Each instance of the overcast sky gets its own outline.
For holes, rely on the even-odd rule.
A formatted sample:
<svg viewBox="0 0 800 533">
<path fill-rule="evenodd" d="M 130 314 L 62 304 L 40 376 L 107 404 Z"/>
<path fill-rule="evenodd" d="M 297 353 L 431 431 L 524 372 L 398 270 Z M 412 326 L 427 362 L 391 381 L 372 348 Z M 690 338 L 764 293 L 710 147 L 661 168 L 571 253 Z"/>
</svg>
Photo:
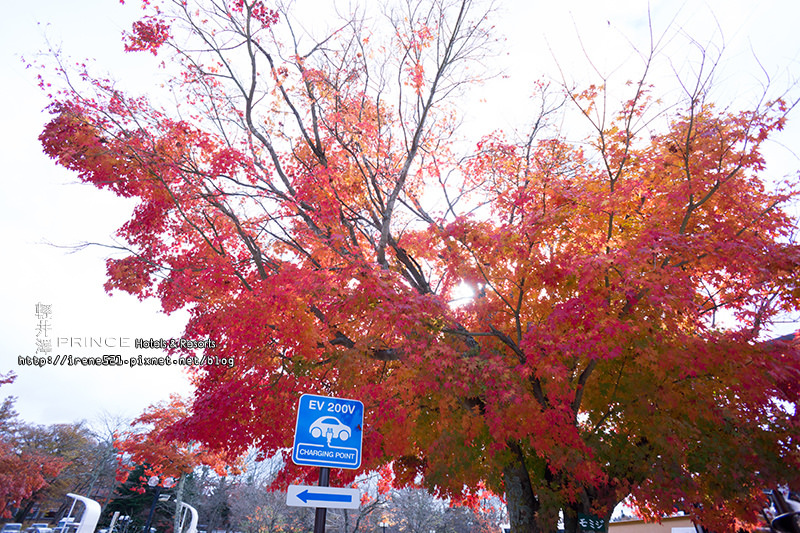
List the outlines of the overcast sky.
<svg viewBox="0 0 800 533">
<path fill-rule="evenodd" d="M 191 387 L 179 367 L 99 368 L 56 366 L 32 367 L 20 364 L 20 356 L 47 355 L 93 356 L 118 353 L 127 358 L 138 354 L 157 355 L 132 348 L 134 338 L 179 338 L 184 317 L 161 315 L 157 301 L 141 302 L 125 294 L 107 295 L 104 291 L 106 249 L 90 248 L 75 253 L 47 244 L 68 245 L 83 242 L 112 243 L 114 230 L 127 220 L 132 205 L 112 195 L 81 184 L 70 173 L 54 165 L 41 152 L 37 137 L 48 117 L 43 111 L 46 101 L 36 85 L 35 71 L 26 69 L 20 56 L 32 59 L 37 50 L 46 48 L 45 36 L 73 58 L 94 58 L 98 69 L 146 91 L 152 63 L 150 58 L 123 54 L 119 36 L 138 15 L 138 1 L 122 6 L 117 0 L 40 0 L 7 3 L 0 24 L 0 100 L 3 104 L 0 144 L 2 186 L 0 213 L 4 251 L 0 269 L 0 373 L 12 371 L 19 375 L 16 384 L 0 389 L 0 396 L 17 395 L 17 409 L 24 420 L 43 424 L 97 419 L 102 413 L 132 418 L 151 403 L 164 399 L 171 393 L 189 394 Z M 494 65 L 504 66 L 506 76 L 475 90 L 474 97 L 463 106 L 471 129 L 491 130 L 523 125 L 533 79 L 556 75 L 555 59 L 569 78 L 585 82 L 595 81 L 585 51 L 602 73 L 638 73 L 641 65 L 631 46 L 648 46 L 648 3 L 640 0 L 542 2 L 518 0 L 498 2 L 497 31 L 508 39 Z M 768 75 L 777 90 L 800 78 L 800 39 L 795 25 L 800 18 L 800 5 L 795 1 L 716 0 L 708 2 L 651 1 L 650 10 L 656 35 L 671 27 L 672 39 L 661 77 L 671 77 L 670 68 L 686 71 L 693 51 L 687 36 L 713 48 L 725 43 L 726 51 L 715 95 L 724 102 L 754 96 Z M 778 178 L 800 167 L 793 145 L 800 152 L 800 117 L 796 112 L 792 124 L 767 150 L 769 170 Z M 44 324 L 55 349 L 48 354 L 36 354 L 37 302 L 51 307 Z M 85 347 L 87 337 L 130 346 L 116 350 Z M 305 0 L 299 8 L 315 3 Z"/>
</svg>

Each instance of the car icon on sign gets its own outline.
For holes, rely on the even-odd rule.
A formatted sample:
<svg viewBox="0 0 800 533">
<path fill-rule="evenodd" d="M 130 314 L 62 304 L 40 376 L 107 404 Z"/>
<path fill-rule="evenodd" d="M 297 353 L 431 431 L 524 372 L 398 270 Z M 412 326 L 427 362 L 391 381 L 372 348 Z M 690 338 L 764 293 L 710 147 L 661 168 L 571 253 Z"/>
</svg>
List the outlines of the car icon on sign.
<svg viewBox="0 0 800 533">
<path fill-rule="evenodd" d="M 336 417 L 324 416 L 312 423 L 309 430 L 313 438 L 319 438 L 325 436 L 330 444 L 331 438 L 337 438 L 344 441 L 350 438 L 351 431 L 349 427 L 340 422 Z"/>
</svg>

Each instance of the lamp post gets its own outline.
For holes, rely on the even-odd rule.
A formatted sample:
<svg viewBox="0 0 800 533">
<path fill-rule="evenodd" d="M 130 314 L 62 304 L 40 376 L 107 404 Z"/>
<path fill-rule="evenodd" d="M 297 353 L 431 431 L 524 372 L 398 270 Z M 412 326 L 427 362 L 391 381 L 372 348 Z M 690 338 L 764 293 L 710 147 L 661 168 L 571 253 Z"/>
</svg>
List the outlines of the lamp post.
<svg viewBox="0 0 800 533">
<path fill-rule="evenodd" d="M 378 523 L 378 526 L 382 528 L 382 533 L 386 533 L 386 528 L 389 524 L 388 523 L 384 518 L 381 522 Z"/>
<path fill-rule="evenodd" d="M 150 533 L 150 529 L 156 505 L 159 500 L 162 487 L 171 488 L 174 484 L 174 479 L 171 477 L 166 478 L 162 484 L 160 484 L 160 478 L 156 475 L 154 475 L 149 478 L 147 483 L 151 488 L 155 488 L 154 498 L 151 507 L 144 530 L 144 533 Z"/>
</svg>

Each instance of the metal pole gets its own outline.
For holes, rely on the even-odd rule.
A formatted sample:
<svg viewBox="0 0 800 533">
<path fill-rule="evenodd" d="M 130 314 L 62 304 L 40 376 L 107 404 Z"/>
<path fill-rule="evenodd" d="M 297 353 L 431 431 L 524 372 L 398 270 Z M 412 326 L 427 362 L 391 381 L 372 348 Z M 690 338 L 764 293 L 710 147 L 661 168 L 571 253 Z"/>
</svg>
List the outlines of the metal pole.
<svg viewBox="0 0 800 533">
<path fill-rule="evenodd" d="M 120 512 L 116 511 L 113 515 L 112 519 L 108 528 L 108 532 L 110 533 L 114 533 L 114 529 L 118 518 L 119 518 Z"/>
<path fill-rule="evenodd" d="M 325 528 L 327 508 L 323 507 L 316 508 L 315 520 L 314 533 L 325 533 Z M 323 487 L 329 487 L 329 481 L 330 469 L 327 467 L 321 467 L 320 469 L 318 486 Z"/>
<path fill-rule="evenodd" d="M 160 494 L 162 486 L 155 486 L 155 492 L 153 500 L 151 507 L 144 530 L 144 533 L 150 533 L 150 527 L 153 519 L 154 513 Z"/>
</svg>

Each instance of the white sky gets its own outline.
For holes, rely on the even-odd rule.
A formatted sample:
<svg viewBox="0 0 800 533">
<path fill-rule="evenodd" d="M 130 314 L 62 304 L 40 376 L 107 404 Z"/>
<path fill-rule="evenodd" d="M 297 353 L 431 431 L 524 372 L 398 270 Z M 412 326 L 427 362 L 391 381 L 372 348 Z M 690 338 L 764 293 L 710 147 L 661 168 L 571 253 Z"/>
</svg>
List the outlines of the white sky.
<svg viewBox="0 0 800 533">
<path fill-rule="evenodd" d="M 121 292 L 109 297 L 104 291 L 106 250 L 95 248 L 71 254 L 43 243 L 68 245 L 85 241 L 110 242 L 114 231 L 126 220 L 132 206 L 110 194 L 79 184 L 72 174 L 54 165 L 41 152 L 37 137 L 48 117 L 42 110 L 47 102 L 36 86 L 35 71 L 25 69 L 19 55 L 32 58 L 37 50 L 45 48 L 44 34 L 74 59 L 95 58 L 99 68 L 146 90 L 151 59 L 123 54 L 119 35 L 139 13 L 137 0 L 122 7 L 116 0 L 37 0 L 6 3 L 0 23 L 0 99 L 4 104 L 0 142 L 1 179 L 0 214 L 4 251 L 0 271 L 0 373 L 14 371 L 18 376 L 16 384 L 0 389 L 0 396 L 17 395 L 17 409 L 24 420 L 41 424 L 95 419 L 104 412 L 132 418 L 152 402 L 166 398 L 170 392 L 189 393 L 190 387 L 178 367 L 118 368 L 56 367 L 33 368 L 19 365 L 18 356 L 34 355 L 37 318 L 34 314 L 36 302 L 52 305 L 50 339 L 100 337 L 107 339 L 161 338 L 180 337 L 182 318 L 161 315 L 157 301 L 141 302 Z M 597 0 L 548 2 L 505 0 L 497 19 L 498 34 L 505 35 L 507 52 L 492 63 L 506 66 L 507 77 L 478 88 L 464 107 L 471 129 L 481 127 L 483 133 L 525 123 L 532 80 L 556 73 L 550 49 L 569 77 L 589 82 L 593 80 L 576 34 L 601 71 L 620 71 L 619 83 L 639 72 L 639 63 L 626 37 L 639 46 L 647 46 L 647 2 L 638 0 L 604 1 Z M 650 6 L 656 33 L 662 33 L 672 21 L 703 44 L 725 40 L 727 51 L 716 94 L 723 101 L 751 97 L 765 78 L 754 58 L 758 58 L 778 89 L 800 78 L 800 39 L 795 25 L 800 18 L 800 4 L 794 0 L 767 1 L 715 0 L 685 2 L 653 1 Z M 800 167 L 800 160 L 790 147 L 800 148 L 800 127 L 793 123 L 766 152 L 771 170 L 780 177 Z M 85 349 L 55 349 L 50 355 L 71 353 L 83 357 L 110 353 L 156 355 L 155 351 Z M 683 69 L 690 54 L 684 37 L 675 37 L 669 55 L 675 68 Z"/>
</svg>

